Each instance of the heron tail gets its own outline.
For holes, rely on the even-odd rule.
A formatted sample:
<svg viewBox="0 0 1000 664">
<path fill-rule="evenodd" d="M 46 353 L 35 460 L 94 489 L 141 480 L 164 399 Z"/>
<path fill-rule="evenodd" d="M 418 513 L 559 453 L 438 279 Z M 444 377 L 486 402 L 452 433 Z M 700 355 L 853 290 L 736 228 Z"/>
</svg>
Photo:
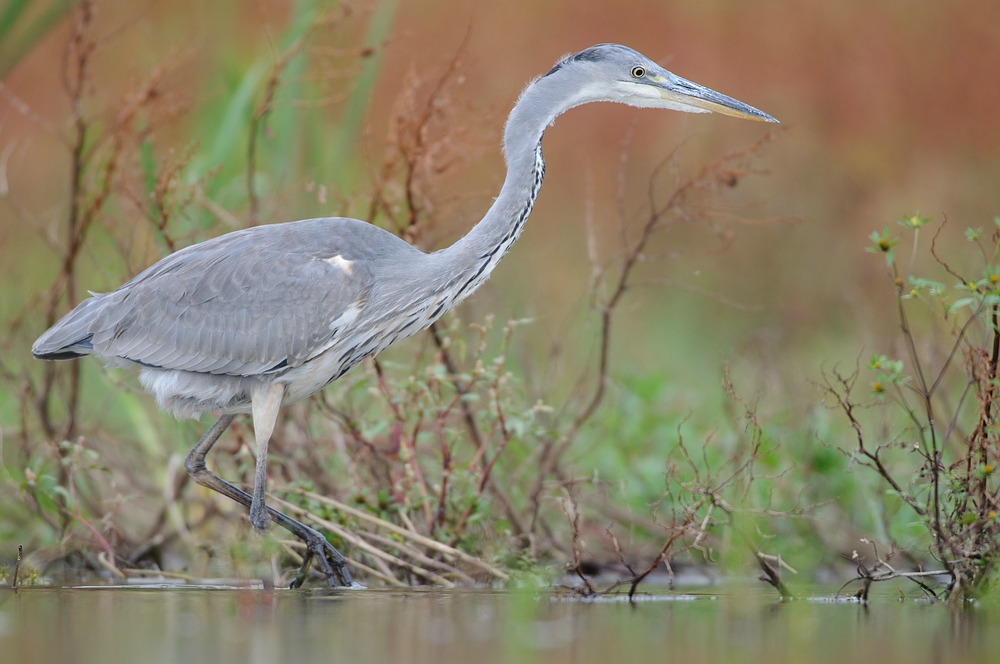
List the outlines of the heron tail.
<svg viewBox="0 0 1000 664">
<path fill-rule="evenodd" d="M 32 354 L 35 358 L 45 360 L 66 360 L 93 353 L 91 324 L 103 309 L 105 294 L 92 294 L 93 296 L 83 301 L 38 338 L 32 346 Z"/>
</svg>

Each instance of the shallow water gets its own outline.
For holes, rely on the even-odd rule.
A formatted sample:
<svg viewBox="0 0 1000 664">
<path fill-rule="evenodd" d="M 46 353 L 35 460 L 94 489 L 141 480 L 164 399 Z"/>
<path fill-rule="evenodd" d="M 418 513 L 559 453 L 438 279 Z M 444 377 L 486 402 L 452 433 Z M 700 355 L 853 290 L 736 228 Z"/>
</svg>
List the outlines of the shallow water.
<svg viewBox="0 0 1000 664">
<path fill-rule="evenodd" d="M 766 662 L 770 664 L 785 662 L 1000 662 L 1000 608 L 979 605 L 955 612 L 941 603 L 878 598 L 869 605 L 829 601 L 829 594 L 782 603 L 769 593 L 745 590 L 719 595 L 648 594 L 635 607 L 616 599 L 593 602 L 567 601 L 532 592 L 492 592 L 265 590 L 200 587 L 123 587 L 91 588 L 23 588 L 20 592 L 0 591 L 0 662 L 34 663 L 201 662 L 472 662 L 479 664 L 498 662 Z"/>
</svg>

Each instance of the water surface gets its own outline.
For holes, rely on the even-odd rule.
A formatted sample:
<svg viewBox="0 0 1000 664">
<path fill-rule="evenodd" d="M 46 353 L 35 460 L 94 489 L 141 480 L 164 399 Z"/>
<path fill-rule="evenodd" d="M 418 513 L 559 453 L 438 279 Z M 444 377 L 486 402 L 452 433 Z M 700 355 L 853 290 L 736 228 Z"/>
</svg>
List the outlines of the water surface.
<svg viewBox="0 0 1000 664">
<path fill-rule="evenodd" d="M 93 588 L 23 588 L 20 592 L 0 591 L 0 662 L 34 663 L 201 662 L 416 662 L 489 664 L 494 662 L 597 663 L 624 662 L 839 662 L 1000 662 L 1000 608 L 980 605 L 956 612 L 939 603 L 876 597 L 869 606 L 828 600 L 829 594 L 782 603 L 764 590 L 711 594 L 650 593 L 634 606 L 616 599 L 593 602 L 567 601 L 537 592 L 264 590 L 202 587 L 125 587 Z"/>
</svg>

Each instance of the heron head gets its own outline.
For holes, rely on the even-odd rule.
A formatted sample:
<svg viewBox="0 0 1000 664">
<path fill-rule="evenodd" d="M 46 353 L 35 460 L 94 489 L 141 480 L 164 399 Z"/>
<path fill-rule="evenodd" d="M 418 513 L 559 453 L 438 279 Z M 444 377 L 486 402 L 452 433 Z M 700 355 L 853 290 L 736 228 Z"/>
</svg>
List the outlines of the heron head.
<svg viewBox="0 0 1000 664">
<path fill-rule="evenodd" d="M 746 104 L 710 89 L 677 76 L 631 48 L 616 44 L 599 44 L 562 59 L 546 76 L 562 71 L 583 74 L 587 80 L 585 87 L 585 101 L 612 101 L 645 108 L 662 108 L 695 113 L 714 112 L 757 121 L 778 122 L 775 118 Z"/>
</svg>

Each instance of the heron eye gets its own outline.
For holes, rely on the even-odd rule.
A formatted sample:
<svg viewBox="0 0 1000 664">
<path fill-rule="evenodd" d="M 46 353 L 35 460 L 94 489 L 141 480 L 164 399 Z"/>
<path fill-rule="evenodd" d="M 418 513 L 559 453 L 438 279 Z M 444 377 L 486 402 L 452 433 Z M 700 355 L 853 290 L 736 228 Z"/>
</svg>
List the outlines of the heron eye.
<svg viewBox="0 0 1000 664">
<path fill-rule="evenodd" d="M 641 78 L 645 75 L 646 71 L 644 67 L 640 66 L 637 66 L 632 69 L 631 73 L 633 77 L 637 78 Z"/>
</svg>

